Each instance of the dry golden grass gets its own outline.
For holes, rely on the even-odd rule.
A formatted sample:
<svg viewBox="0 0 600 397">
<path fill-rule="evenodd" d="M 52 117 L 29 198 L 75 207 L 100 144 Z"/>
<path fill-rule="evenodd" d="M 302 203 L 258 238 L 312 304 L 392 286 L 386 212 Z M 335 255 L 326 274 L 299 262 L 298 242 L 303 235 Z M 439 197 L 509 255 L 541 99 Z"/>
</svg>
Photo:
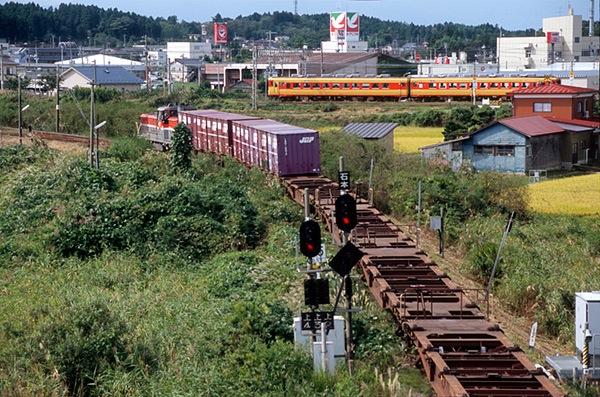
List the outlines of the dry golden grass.
<svg viewBox="0 0 600 397">
<path fill-rule="evenodd" d="M 529 186 L 530 200 L 530 207 L 536 212 L 556 214 L 585 215 L 600 215 L 600 173 L 543 181 Z"/>
<path fill-rule="evenodd" d="M 440 127 L 423 127 L 403 126 L 397 128 L 394 132 L 394 147 L 396 151 L 407 153 L 418 153 L 420 147 L 433 144 L 438 143 L 443 141 L 442 128 Z"/>
</svg>

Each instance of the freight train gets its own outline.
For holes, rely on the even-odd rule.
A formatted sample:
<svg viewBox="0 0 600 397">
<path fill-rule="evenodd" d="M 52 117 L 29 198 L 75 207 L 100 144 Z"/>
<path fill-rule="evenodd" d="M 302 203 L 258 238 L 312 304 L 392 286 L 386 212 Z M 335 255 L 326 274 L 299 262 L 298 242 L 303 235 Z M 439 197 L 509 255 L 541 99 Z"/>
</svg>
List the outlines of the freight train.
<svg viewBox="0 0 600 397">
<path fill-rule="evenodd" d="M 508 94 L 514 90 L 548 84 L 560 84 L 560 79 L 553 77 L 406 77 L 401 78 L 389 77 L 276 77 L 268 80 L 268 96 L 283 99 L 324 99 L 329 100 L 358 98 L 371 99 L 389 99 L 393 100 L 408 99 L 426 100 L 462 99 L 471 98 L 475 92 L 476 97 L 496 99 L 506 98 Z"/>
<path fill-rule="evenodd" d="M 224 156 L 231 156 L 248 166 L 255 166 L 277 176 L 309 175 L 319 175 L 321 171 L 320 166 L 320 142 L 318 132 L 313 130 L 293 126 L 267 119 L 213 110 L 190 110 L 171 105 L 160 108 L 155 114 L 142 114 L 140 118 L 139 134 L 149 140 L 156 146 L 164 149 L 170 146 L 174 128 L 180 123 L 184 123 L 192 133 L 193 150 Z"/>
</svg>

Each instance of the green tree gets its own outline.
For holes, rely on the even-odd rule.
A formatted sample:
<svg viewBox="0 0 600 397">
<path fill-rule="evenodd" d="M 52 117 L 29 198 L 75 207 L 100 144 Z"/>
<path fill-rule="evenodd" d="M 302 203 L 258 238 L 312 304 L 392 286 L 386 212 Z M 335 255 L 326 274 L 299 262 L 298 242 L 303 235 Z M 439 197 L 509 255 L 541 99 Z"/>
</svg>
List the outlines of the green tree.
<svg viewBox="0 0 600 397">
<path fill-rule="evenodd" d="M 185 124 L 179 123 L 175 128 L 173 133 L 172 140 L 171 165 L 177 170 L 181 172 L 187 172 L 191 167 L 191 156 L 193 147 L 192 144 L 192 134 Z"/>
</svg>

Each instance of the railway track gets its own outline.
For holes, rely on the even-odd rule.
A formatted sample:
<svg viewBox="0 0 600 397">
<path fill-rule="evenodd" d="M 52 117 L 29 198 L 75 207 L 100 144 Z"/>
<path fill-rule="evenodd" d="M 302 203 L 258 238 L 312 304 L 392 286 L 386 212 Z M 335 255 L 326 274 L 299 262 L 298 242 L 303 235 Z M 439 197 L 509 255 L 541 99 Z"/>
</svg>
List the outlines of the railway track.
<svg viewBox="0 0 600 397">
<path fill-rule="evenodd" d="M 38 138 L 45 141 L 55 141 L 73 143 L 78 143 L 84 145 L 89 144 L 89 137 L 81 135 L 69 134 L 37 130 L 33 130 L 30 134 L 26 129 L 23 132 L 23 138 L 26 139 Z M 11 136 L 18 136 L 18 129 L 14 128 L 0 127 L 1 134 L 5 134 Z M 110 145 L 110 141 L 105 139 L 100 139 L 100 145 L 106 147 Z"/>
<path fill-rule="evenodd" d="M 436 394 L 441 397 L 561 397 L 565 395 L 527 357 L 523 351 L 508 339 L 498 325 L 490 321 L 485 309 L 480 308 L 475 297 L 480 291 L 462 288 L 454 283 L 423 251 L 417 248 L 415 242 L 387 217 L 364 200 L 358 200 L 358 224 L 350 239 L 366 253 L 359 265 L 364 280 L 378 304 L 392 313 L 404 334 L 415 344 L 424 373 Z M 333 214 L 335 199 L 339 194 L 338 185 L 325 177 L 282 177 L 283 182 L 290 196 L 302 206 L 304 190 L 309 188 L 311 211 L 339 244 L 340 238 Z"/>
</svg>

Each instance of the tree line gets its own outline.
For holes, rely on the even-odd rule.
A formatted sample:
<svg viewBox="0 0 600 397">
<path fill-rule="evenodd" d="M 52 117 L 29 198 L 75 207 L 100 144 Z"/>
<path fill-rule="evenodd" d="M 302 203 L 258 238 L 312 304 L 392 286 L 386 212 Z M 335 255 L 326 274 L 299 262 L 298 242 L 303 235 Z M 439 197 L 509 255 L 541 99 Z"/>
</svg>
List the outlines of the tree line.
<svg viewBox="0 0 600 397">
<path fill-rule="evenodd" d="M 185 39 L 191 34 L 200 34 L 202 22 L 189 22 L 180 20 L 175 16 L 153 18 L 112 8 L 106 9 L 78 4 L 61 4 L 57 7 L 45 7 L 32 3 L 23 4 L 14 2 L 8 2 L 0 6 L 0 38 L 5 38 L 13 42 L 50 43 L 54 40 L 73 41 L 83 45 L 114 46 L 139 42 L 147 35 L 149 44 Z M 363 16 L 361 22 L 361 35 L 371 46 L 400 45 L 409 42 L 428 42 L 430 48 L 437 49 L 439 53 L 446 48 L 471 52 L 479 51 L 484 44 L 488 50 L 494 48 L 502 27 L 487 23 L 474 26 L 448 22 L 431 25 L 424 25 L 395 21 L 386 21 L 373 17 Z M 269 30 L 290 38 L 289 47 L 298 47 L 305 45 L 311 48 L 317 48 L 321 41 L 328 38 L 329 14 L 297 15 L 290 12 L 275 12 L 225 18 L 217 14 L 213 21 L 225 21 L 229 23 L 230 36 L 253 40 L 265 39 Z M 530 36 L 541 33 L 531 29 L 512 31 L 502 30 L 503 36 Z M 600 23 L 596 23 L 596 33 L 600 33 Z M 587 20 L 582 29 L 587 32 Z M 213 33 L 209 26 L 208 33 Z"/>
</svg>

